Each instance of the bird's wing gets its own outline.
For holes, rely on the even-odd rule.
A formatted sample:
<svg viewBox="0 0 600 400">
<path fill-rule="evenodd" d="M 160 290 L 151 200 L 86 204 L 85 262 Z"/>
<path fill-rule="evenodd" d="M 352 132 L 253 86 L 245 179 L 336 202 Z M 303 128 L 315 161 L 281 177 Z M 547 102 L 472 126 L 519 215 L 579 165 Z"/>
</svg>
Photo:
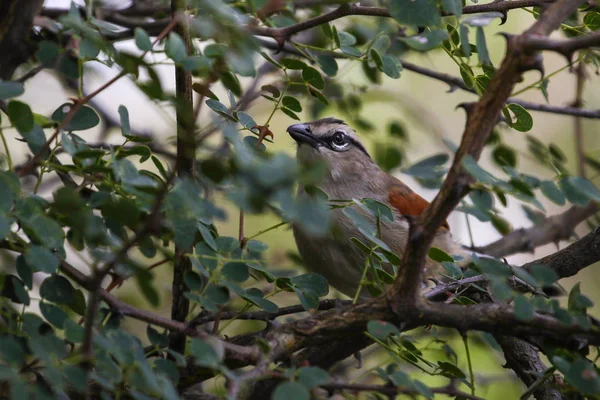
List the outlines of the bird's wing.
<svg viewBox="0 0 600 400">
<path fill-rule="evenodd" d="M 413 191 L 406 185 L 394 177 L 389 187 L 389 195 L 388 200 L 391 206 L 395 208 L 401 215 L 408 216 L 420 216 L 426 209 L 430 203 Z M 449 226 L 446 220 L 440 228 L 449 230 Z"/>
</svg>

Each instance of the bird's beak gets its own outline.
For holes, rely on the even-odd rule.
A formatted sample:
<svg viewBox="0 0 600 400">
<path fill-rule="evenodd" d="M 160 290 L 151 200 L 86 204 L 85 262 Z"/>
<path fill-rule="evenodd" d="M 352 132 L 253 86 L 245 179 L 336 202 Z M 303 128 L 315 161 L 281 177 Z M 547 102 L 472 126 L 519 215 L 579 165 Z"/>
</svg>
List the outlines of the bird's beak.
<svg viewBox="0 0 600 400">
<path fill-rule="evenodd" d="M 295 124 L 288 127 L 287 131 L 290 135 L 299 145 L 304 143 L 309 145 L 314 148 L 317 148 L 322 145 L 320 141 L 312 134 L 309 124 Z"/>
</svg>

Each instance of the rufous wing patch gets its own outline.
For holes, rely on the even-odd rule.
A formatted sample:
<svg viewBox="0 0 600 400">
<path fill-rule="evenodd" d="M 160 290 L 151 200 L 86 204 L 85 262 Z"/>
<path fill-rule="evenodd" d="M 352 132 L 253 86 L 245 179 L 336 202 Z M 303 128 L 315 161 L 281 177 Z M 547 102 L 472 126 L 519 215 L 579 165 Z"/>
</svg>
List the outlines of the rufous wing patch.
<svg viewBox="0 0 600 400">
<path fill-rule="evenodd" d="M 395 179 L 389 188 L 389 195 L 388 199 L 391 206 L 397 209 L 403 216 L 419 216 L 426 210 L 430 203 L 413 191 L 406 185 L 399 180 Z M 447 221 L 445 221 L 440 228 L 450 229 Z"/>
</svg>

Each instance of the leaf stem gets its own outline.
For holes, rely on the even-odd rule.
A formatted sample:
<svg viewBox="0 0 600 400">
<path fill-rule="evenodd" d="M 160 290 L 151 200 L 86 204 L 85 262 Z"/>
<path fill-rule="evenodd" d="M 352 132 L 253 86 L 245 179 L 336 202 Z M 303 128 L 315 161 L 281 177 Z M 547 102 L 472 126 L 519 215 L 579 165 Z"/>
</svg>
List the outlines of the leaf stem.
<svg viewBox="0 0 600 400">
<path fill-rule="evenodd" d="M 0 137 L 3 143 L 3 145 L 5 149 L 7 161 L 9 169 L 10 170 L 14 169 L 13 168 L 12 160 L 11 156 L 10 151 L 7 144 L 2 128 L 0 126 Z"/>
<path fill-rule="evenodd" d="M 286 221 L 282 221 L 277 224 L 265 229 L 260 231 L 253 235 L 246 238 L 245 237 L 246 242 L 255 238 L 261 235 L 278 228 L 289 223 Z"/>
<path fill-rule="evenodd" d="M 466 333 L 461 333 L 461 335 L 464 345 L 468 364 L 468 368 L 470 377 L 471 393 L 474 397 L 475 395 L 475 380 L 470 352 L 468 341 L 468 337 Z"/>
</svg>

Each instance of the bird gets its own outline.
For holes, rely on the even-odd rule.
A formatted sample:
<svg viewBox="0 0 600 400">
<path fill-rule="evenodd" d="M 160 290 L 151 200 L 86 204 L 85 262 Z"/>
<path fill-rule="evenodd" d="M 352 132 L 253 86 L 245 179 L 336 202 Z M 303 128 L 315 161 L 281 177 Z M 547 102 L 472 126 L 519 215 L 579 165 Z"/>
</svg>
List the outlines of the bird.
<svg viewBox="0 0 600 400">
<path fill-rule="evenodd" d="M 420 216 L 427 208 L 430 203 L 399 179 L 382 170 L 369 154 L 356 131 L 342 120 L 329 117 L 310 122 L 294 124 L 288 127 L 287 131 L 297 144 L 297 160 L 303 163 L 323 161 L 328 165 L 328 171 L 318 186 L 332 200 L 373 199 L 390 207 L 393 214 L 393 222 L 380 220 L 380 238 L 397 256 L 402 257 L 407 243 L 410 218 Z M 332 223 L 338 234 L 319 237 L 307 233 L 300 224 L 293 224 L 292 229 L 299 253 L 308 269 L 326 278 L 329 284 L 342 293 L 352 298 L 366 298 L 371 296 L 368 288 L 361 284 L 366 258 L 365 253 L 350 238 L 357 238 L 364 243 L 370 243 L 342 208 L 332 208 L 331 213 Z M 432 245 L 451 255 L 457 255 L 465 259 L 471 258 L 469 251 L 453 239 L 448 223 L 444 222 L 438 229 Z M 432 277 L 441 266 L 428 258 L 426 265 L 426 274 Z M 363 217 L 373 224 L 377 222 L 375 216 L 361 209 L 357 209 Z M 298 195 L 306 194 L 306 186 L 299 184 Z M 391 265 L 383 265 L 387 271 L 392 271 Z"/>
</svg>

